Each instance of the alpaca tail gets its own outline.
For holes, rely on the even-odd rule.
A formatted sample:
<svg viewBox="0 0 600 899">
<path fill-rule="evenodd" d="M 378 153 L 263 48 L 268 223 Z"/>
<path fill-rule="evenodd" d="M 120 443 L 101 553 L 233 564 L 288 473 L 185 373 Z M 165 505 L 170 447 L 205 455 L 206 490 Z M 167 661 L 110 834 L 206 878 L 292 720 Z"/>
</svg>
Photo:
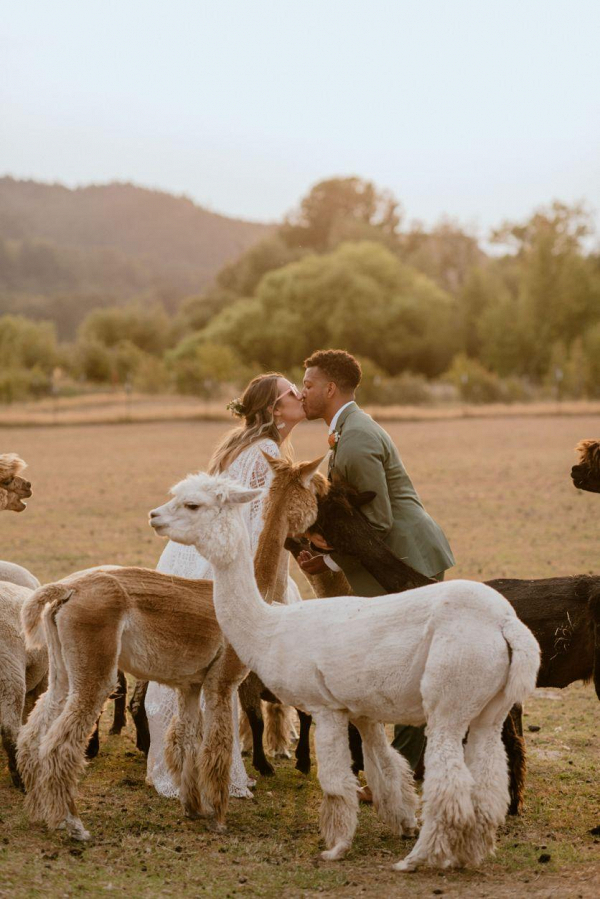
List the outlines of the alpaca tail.
<svg viewBox="0 0 600 899">
<path fill-rule="evenodd" d="M 56 607 L 60 606 L 72 596 L 73 590 L 62 584 L 49 584 L 36 589 L 24 603 L 21 610 L 21 623 L 25 638 L 26 648 L 31 649 L 43 647 L 46 643 L 43 625 L 43 615 L 46 605 L 51 604 Z"/>
<path fill-rule="evenodd" d="M 535 689 L 540 662 L 540 648 L 532 633 L 516 616 L 513 615 L 506 619 L 502 627 L 502 633 L 510 649 L 511 658 L 509 672 L 504 692 L 511 705 L 518 704 L 523 704 Z"/>
</svg>

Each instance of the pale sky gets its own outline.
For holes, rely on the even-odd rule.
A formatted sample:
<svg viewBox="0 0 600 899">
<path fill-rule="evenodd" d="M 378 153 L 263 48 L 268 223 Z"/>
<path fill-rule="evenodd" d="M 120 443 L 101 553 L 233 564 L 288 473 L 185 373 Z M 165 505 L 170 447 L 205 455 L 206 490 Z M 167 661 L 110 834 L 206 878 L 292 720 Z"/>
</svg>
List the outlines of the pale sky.
<svg viewBox="0 0 600 899">
<path fill-rule="evenodd" d="M 520 219 L 555 198 L 570 202 L 584 199 L 600 219 L 600 0 L 198 0 L 102 0 L 0 0 L 0 173 L 74 185 L 122 180 L 186 195 L 213 210 L 255 220 L 279 220 L 315 182 L 329 176 L 357 174 L 392 190 L 402 202 L 408 220 L 419 219 L 430 225 L 446 213 L 482 233 L 505 219 Z"/>
</svg>

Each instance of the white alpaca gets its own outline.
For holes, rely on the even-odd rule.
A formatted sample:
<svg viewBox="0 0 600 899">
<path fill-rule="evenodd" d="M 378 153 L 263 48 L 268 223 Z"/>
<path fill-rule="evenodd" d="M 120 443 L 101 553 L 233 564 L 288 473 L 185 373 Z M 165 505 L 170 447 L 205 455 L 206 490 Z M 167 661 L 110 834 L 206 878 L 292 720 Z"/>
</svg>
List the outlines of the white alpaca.
<svg viewBox="0 0 600 899">
<path fill-rule="evenodd" d="M 510 604 L 495 590 L 475 582 L 455 581 L 376 598 L 342 597 L 288 606 L 266 605 L 257 590 L 247 536 L 239 504 L 255 500 L 258 491 L 241 488 L 225 476 L 190 475 L 172 490 L 173 499 L 151 513 L 150 521 L 157 533 L 185 544 L 193 544 L 214 566 L 214 603 L 219 624 L 240 657 L 282 701 L 314 716 L 319 777 L 324 793 L 320 827 L 327 846 L 323 859 L 341 859 L 352 843 L 357 817 L 356 781 L 351 773 L 347 731 L 349 719 L 359 728 L 363 741 L 366 773 L 379 815 L 399 833 L 413 831 L 416 800 L 408 763 L 388 745 L 381 722 L 428 723 L 423 823 L 419 839 L 408 857 L 394 867 L 409 872 L 422 865 L 445 867 L 479 863 L 493 847 L 496 829 L 505 816 L 509 798 L 506 758 L 501 741 L 502 723 L 513 703 L 524 701 L 534 689 L 539 662 L 539 648 L 531 633 L 517 618 Z M 466 753 L 461 742 L 469 729 Z"/>
</svg>

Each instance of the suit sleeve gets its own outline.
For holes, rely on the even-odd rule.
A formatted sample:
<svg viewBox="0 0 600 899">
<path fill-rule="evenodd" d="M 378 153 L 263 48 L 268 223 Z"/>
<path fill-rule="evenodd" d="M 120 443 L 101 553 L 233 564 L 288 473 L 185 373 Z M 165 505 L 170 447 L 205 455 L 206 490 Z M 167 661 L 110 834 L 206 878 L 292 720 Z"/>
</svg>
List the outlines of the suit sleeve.
<svg viewBox="0 0 600 899">
<path fill-rule="evenodd" d="M 377 494 L 374 499 L 362 507 L 362 512 L 378 532 L 384 537 L 393 527 L 393 519 L 384 464 L 386 452 L 385 446 L 373 435 L 363 433 L 357 434 L 351 433 L 341 440 L 336 455 L 335 470 L 360 492 L 373 491 Z"/>
</svg>

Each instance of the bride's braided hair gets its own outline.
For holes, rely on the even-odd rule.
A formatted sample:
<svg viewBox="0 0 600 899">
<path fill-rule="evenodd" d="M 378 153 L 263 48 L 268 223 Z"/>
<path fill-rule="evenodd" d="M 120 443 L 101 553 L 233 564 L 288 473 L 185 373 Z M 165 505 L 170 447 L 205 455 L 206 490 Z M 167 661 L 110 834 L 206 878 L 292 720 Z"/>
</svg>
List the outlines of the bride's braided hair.
<svg viewBox="0 0 600 899">
<path fill-rule="evenodd" d="M 278 396 L 277 379 L 284 376 L 276 372 L 268 372 L 252 379 L 236 403 L 235 413 L 240 414 L 243 419 L 243 424 L 227 433 L 223 439 L 217 446 L 209 462 L 208 468 L 209 474 L 217 474 L 225 470 L 242 451 L 257 441 L 268 438 L 280 445 L 281 437 L 274 420 L 273 409 Z"/>
</svg>

